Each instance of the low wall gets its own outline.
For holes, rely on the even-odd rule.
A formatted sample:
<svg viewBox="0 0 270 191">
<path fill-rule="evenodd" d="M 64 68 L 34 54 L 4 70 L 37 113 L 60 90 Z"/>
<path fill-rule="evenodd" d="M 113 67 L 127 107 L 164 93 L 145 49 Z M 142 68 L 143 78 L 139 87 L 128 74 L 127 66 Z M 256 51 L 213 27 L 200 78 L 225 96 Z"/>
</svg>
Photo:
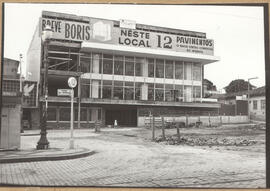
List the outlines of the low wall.
<svg viewBox="0 0 270 191">
<path fill-rule="evenodd" d="M 203 125 L 209 125 L 209 123 L 212 125 L 218 125 L 224 123 L 224 124 L 233 123 L 244 123 L 248 122 L 248 116 L 208 116 L 191 116 L 185 117 L 187 116 L 183 116 L 179 117 L 164 117 L 164 121 L 168 121 L 183 122 L 185 123 L 188 122 L 188 124 L 195 123 L 199 121 L 201 121 Z M 138 126 L 145 126 L 145 119 L 150 117 L 143 116 L 142 117 L 138 117 Z"/>
</svg>

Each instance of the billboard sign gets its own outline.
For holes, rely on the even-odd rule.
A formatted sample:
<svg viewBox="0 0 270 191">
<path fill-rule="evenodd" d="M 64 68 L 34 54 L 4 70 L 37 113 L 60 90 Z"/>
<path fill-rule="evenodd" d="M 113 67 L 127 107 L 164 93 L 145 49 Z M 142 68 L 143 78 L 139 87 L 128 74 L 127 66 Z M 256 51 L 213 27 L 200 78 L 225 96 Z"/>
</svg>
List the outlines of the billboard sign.
<svg viewBox="0 0 270 191">
<path fill-rule="evenodd" d="M 72 40 L 77 41 L 95 42 L 123 46 L 143 48 L 159 49 L 171 51 L 192 53 L 196 54 L 200 54 L 213 55 L 214 49 L 214 41 L 211 39 L 201 38 L 171 34 L 167 34 L 159 32 L 155 32 L 139 30 L 135 29 L 137 24 L 133 21 L 125 20 L 120 20 L 120 27 L 114 25 L 113 21 L 109 20 L 90 18 L 89 23 L 62 20 L 43 18 L 41 20 L 41 31 L 47 25 L 51 26 L 53 31 L 53 38 L 56 39 Z"/>
</svg>

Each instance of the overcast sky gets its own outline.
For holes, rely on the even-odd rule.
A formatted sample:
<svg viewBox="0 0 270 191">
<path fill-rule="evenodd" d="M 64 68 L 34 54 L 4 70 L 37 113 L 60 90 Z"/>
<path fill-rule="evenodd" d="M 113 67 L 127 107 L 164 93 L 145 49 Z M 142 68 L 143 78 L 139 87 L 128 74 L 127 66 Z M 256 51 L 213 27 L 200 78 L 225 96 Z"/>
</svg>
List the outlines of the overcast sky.
<svg viewBox="0 0 270 191">
<path fill-rule="evenodd" d="M 129 5 L 95 4 L 53 4 L 7 3 L 5 6 L 4 56 L 8 58 L 19 60 L 19 54 L 23 53 L 23 62 L 25 65 L 26 59 L 27 51 L 39 18 L 43 10 L 74 14 L 84 16 L 103 18 L 117 20 L 121 19 L 134 20 L 138 23 L 180 29 L 205 32 L 208 38 L 214 40 L 214 55 L 220 57 L 220 61 L 210 64 L 205 67 L 205 77 L 214 83 L 218 89 L 222 89 L 235 79 L 247 79 L 251 77 L 260 77 L 256 80 L 252 80 L 252 84 L 259 87 L 265 85 L 264 38 L 264 30 L 263 7 L 239 6 L 198 6 L 176 5 Z"/>
</svg>

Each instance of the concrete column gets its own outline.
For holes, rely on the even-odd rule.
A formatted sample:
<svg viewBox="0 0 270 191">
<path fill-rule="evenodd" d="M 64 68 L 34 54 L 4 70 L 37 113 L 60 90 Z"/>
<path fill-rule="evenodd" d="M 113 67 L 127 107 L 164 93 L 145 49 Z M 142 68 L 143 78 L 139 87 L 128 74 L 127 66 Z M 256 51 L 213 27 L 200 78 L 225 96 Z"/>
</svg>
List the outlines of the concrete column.
<svg viewBox="0 0 270 191">
<path fill-rule="evenodd" d="M 97 80 L 92 80 L 91 91 L 91 95 L 92 93 L 91 97 L 94 98 L 99 98 L 99 81 Z"/>
<path fill-rule="evenodd" d="M 99 62 L 100 56 L 97 54 L 93 54 L 93 73 L 99 73 L 100 68 L 99 67 Z"/>
<path fill-rule="evenodd" d="M 144 63 L 142 63 L 142 76 L 144 77 L 148 77 L 148 61 L 147 63 L 145 59 Z"/>
<path fill-rule="evenodd" d="M 141 100 L 148 100 L 148 84 L 142 84 L 141 89 L 141 94 L 140 97 L 141 95 Z"/>
</svg>

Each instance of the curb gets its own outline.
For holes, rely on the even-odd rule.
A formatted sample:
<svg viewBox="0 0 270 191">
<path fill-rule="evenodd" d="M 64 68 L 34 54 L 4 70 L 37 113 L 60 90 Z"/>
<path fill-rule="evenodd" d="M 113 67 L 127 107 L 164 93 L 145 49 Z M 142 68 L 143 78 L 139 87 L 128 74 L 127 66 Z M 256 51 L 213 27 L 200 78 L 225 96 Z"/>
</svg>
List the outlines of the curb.
<svg viewBox="0 0 270 191">
<path fill-rule="evenodd" d="M 12 163 L 29 162 L 46 161 L 47 161 L 66 160 L 79 158 L 86 157 L 92 155 L 96 153 L 95 151 L 91 151 L 86 149 L 83 150 L 85 151 L 81 151 L 76 153 L 63 154 L 59 154 L 48 156 L 38 156 L 30 157 L 6 158 L 1 158 L 0 160 L 0 164 L 3 163 Z"/>
</svg>

